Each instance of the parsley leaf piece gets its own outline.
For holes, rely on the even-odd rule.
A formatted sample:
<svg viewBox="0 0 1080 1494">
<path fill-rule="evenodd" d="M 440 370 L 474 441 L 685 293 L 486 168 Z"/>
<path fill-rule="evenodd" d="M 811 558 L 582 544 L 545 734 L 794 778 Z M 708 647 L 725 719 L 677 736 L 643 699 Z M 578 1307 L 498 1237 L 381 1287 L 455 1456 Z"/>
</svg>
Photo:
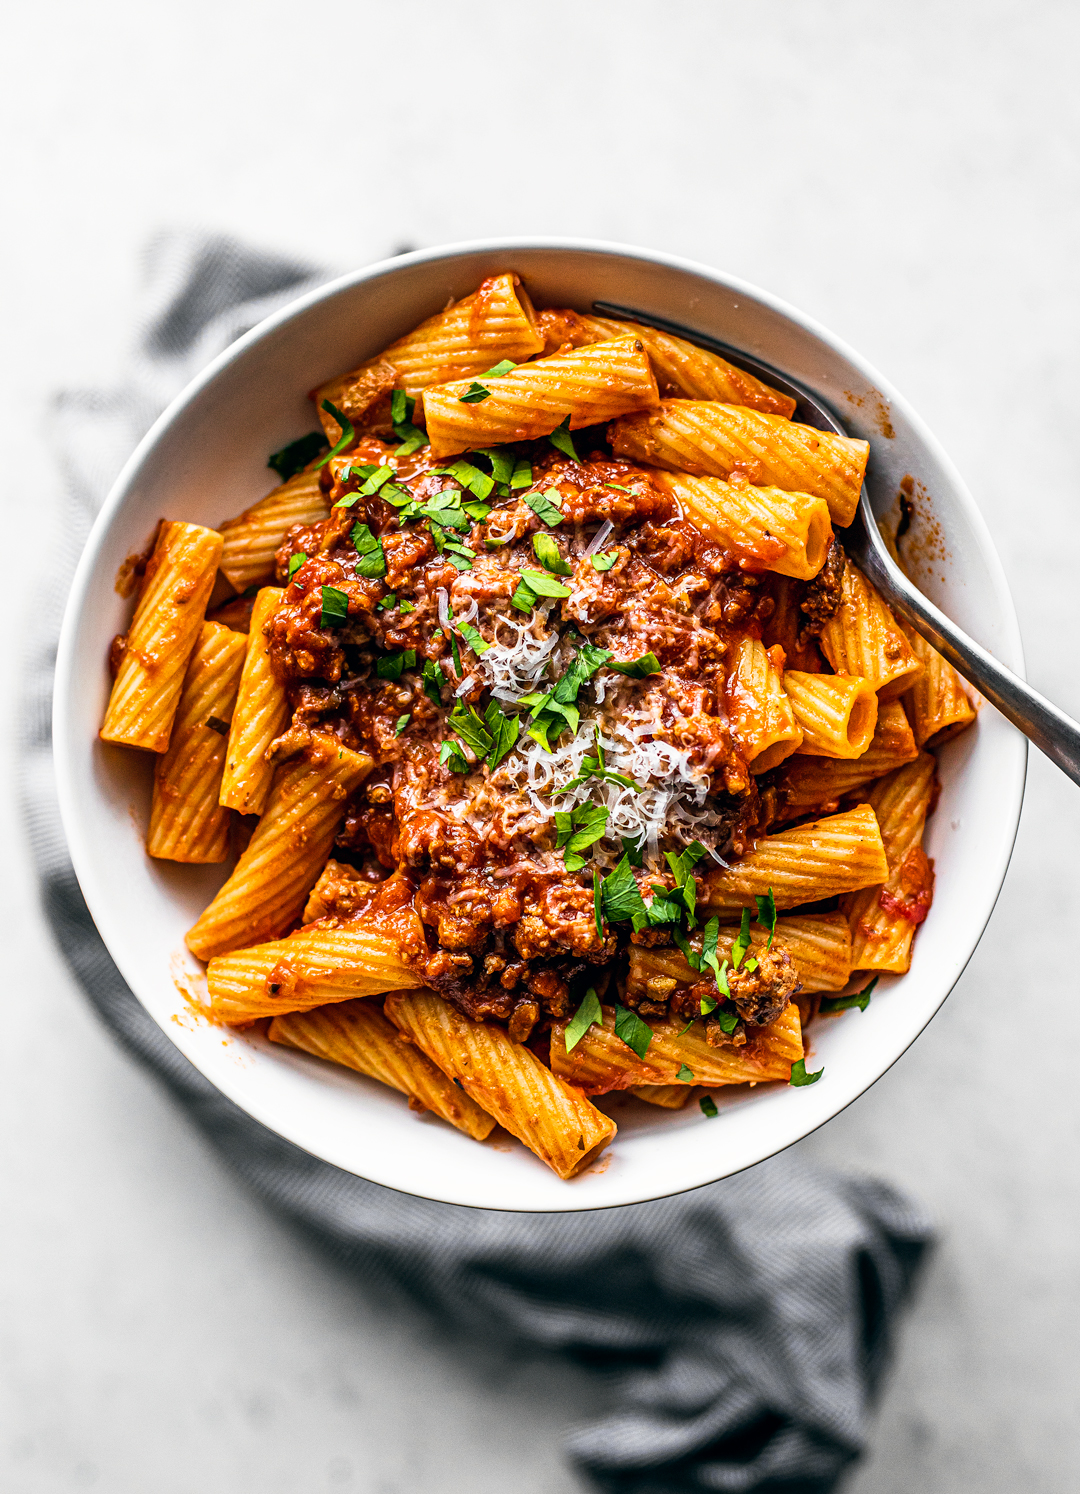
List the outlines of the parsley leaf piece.
<svg viewBox="0 0 1080 1494">
<path fill-rule="evenodd" d="M 401 440 L 402 444 L 398 446 L 395 455 L 400 457 L 409 455 L 425 446 L 430 444 L 424 431 L 410 423 L 394 424 L 394 432 Z"/>
<path fill-rule="evenodd" d="M 848 1009 L 857 1008 L 861 1011 L 865 1011 L 870 1003 L 872 993 L 878 981 L 879 977 L 875 975 L 860 991 L 843 996 L 823 998 L 820 1005 L 820 1011 L 824 1014 L 834 1014 Z"/>
<path fill-rule="evenodd" d="M 322 458 L 317 464 L 313 470 L 318 471 L 328 463 L 331 458 L 339 454 L 352 442 L 355 436 L 355 430 L 348 418 L 337 409 L 328 399 L 324 399 L 321 408 L 332 416 L 341 428 L 342 433 L 337 442 Z"/>
<path fill-rule="evenodd" d="M 484 501 L 490 496 L 495 484 L 495 479 L 464 459 L 458 459 L 447 467 L 432 470 L 437 475 L 444 475 L 452 477 L 465 489 L 472 493 L 477 500 Z"/>
<path fill-rule="evenodd" d="M 377 604 L 376 611 L 388 611 L 393 609 L 397 604 L 397 598 L 395 593 L 390 592 Z"/>
<path fill-rule="evenodd" d="M 609 571 L 613 566 L 618 558 L 618 549 L 607 552 L 596 552 L 590 557 L 592 564 L 596 571 L 603 573 Z"/>
<path fill-rule="evenodd" d="M 631 866 L 638 867 L 643 866 L 643 855 L 642 850 L 635 842 L 633 837 L 621 837 L 621 844 Z"/>
<path fill-rule="evenodd" d="M 328 444 L 324 433 L 320 430 L 298 438 L 270 456 L 267 466 L 276 472 L 284 483 L 303 470 Z"/>
<path fill-rule="evenodd" d="M 590 987 L 573 1017 L 564 1030 L 564 1041 L 566 1052 L 570 1052 L 581 1040 L 592 1025 L 603 1025 L 602 1010 L 595 990 Z"/>
<path fill-rule="evenodd" d="M 695 865 L 707 854 L 707 849 L 696 839 L 687 845 L 682 853 L 676 856 L 671 853 L 666 853 L 665 857 L 675 879 L 677 887 L 682 887 L 687 882 Z"/>
<path fill-rule="evenodd" d="M 650 652 L 635 660 L 622 662 L 616 661 L 610 662 L 608 667 L 614 671 L 630 678 L 641 679 L 661 672 L 661 666 L 654 653 Z"/>
<path fill-rule="evenodd" d="M 717 999 L 710 996 L 702 996 L 700 1003 L 700 1011 L 702 1016 L 706 1016 L 712 1013 L 716 1008 L 718 1004 Z"/>
<path fill-rule="evenodd" d="M 465 572 L 472 569 L 472 560 L 468 555 L 461 553 L 460 547 L 447 545 L 447 560 L 460 572 Z"/>
<path fill-rule="evenodd" d="M 548 572 L 558 575 L 572 575 L 573 567 L 563 558 L 556 542 L 550 534 L 541 532 L 533 535 L 533 547 L 536 557 Z"/>
<path fill-rule="evenodd" d="M 604 936 L 602 905 L 602 894 L 603 884 L 599 872 L 594 869 L 593 874 L 593 894 L 594 920 L 598 938 L 603 940 Z"/>
<path fill-rule="evenodd" d="M 557 815 L 558 835 L 555 847 L 564 849 L 564 862 L 568 872 L 576 872 L 583 868 L 587 859 L 582 853 L 602 838 L 605 832 L 609 814 L 607 806 L 586 804 L 577 807 L 569 814 Z"/>
<path fill-rule="evenodd" d="M 373 536 L 367 524 L 355 523 L 351 531 L 350 540 L 359 557 L 357 572 L 360 576 L 371 578 L 383 578 L 386 574 L 386 562 L 381 540 Z"/>
<path fill-rule="evenodd" d="M 515 463 L 513 473 L 509 480 L 509 486 L 512 491 L 530 487 L 533 480 L 531 463 L 527 460 L 522 458 Z M 553 522 L 549 519 L 544 522 Z"/>
<path fill-rule="evenodd" d="M 807 1072 L 804 1059 L 799 1059 L 792 1066 L 789 1084 L 795 1087 L 805 1087 L 818 1081 L 824 1072 L 824 1068 L 812 1073 Z"/>
<path fill-rule="evenodd" d="M 457 622 L 457 630 L 477 655 L 486 652 L 490 645 L 486 643 L 477 629 L 470 624 L 463 622 Z"/>
<path fill-rule="evenodd" d="M 498 448 L 485 448 L 477 450 L 475 454 L 486 457 L 492 463 L 492 473 L 493 481 L 501 487 L 507 486 L 511 483 L 515 466 L 515 459 L 513 454 Z"/>
<path fill-rule="evenodd" d="M 632 1011 L 616 1004 L 615 1033 L 640 1059 L 644 1058 L 651 1043 L 653 1033 L 646 1023 Z"/>
<path fill-rule="evenodd" d="M 735 1029 L 738 1024 L 739 1018 L 738 1013 L 733 1010 L 726 1010 L 722 1008 L 716 1012 L 716 1019 L 726 1035 L 730 1035 Z"/>
<path fill-rule="evenodd" d="M 443 679 L 442 672 L 437 664 L 431 660 L 426 660 L 423 666 L 422 675 L 422 682 L 425 695 L 436 706 L 442 706 L 440 688 Z"/>
<path fill-rule="evenodd" d="M 719 917 L 713 917 L 707 922 L 703 934 L 702 948 L 697 969 L 701 970 L 706 968 L 710 969 L 719 982 L 720 972 L 717 951 L 719 932 Z"/>
<path fill-rule="evenodd" d="M 457 733 L 473 751 L 478 759 L 483 759 L 491 750 L 494 744 L 493 738 L 486 726 L 484 720 L 473 707 L 462 702 L 458 702 L 450 713 L 448 724 L 451 730 Z"/>
<path fill-rule="evenodd" d="M 398 717 L 395 727 L 395 736 L 398 737 L 405 731 L 411 719 L 411 712 Z"/>
<path fill-rule="evenodd" d="M 537 600 L 536 593 L 522 580 L 518 584 L 510 599 L 511 605 L 518 610 L 528 613 L 532 612 Z"/>
<path fill-rule="evenodd" d="M 726 998 L 730 999 L 730 991 L 727 976 L 727 971 L 729 967 L 729 962 L 726 958 L 715 972 L 718 988 Z"/>
<path fill-rule="evenodd" d="M 626 485 L 609 482 L 604 482 L 603 486 L 614 490 L 626 493 L 632 493 L 634 490 Z"/>
<path fill-rule="evenodd" d="M 702 957 L 690 944 L 685 934 L 679 929 L 674 929 L 673 934 L 673 939 L 692 971 L 700 973 L 702 966 Z"/>
<path fill-rule="evenodd" d="M 677 1081 L 683 1083 L 693 1083 L 694 1079 L 693 1071 L 689 1068 L 687 1064 L 683 1063 L 677 1073 Z"/>
<path fill-rule="evenodd" d="M 603 909 L 605 918 L 610 922 L 625 921 L 646 912 L 645 904 L 632 872 L 628 852 L 619 862 L 614 871 L 603 881 Z"/>
<path fill-rule="evenodd" d="M 568 415 L 558 428 L 547 437 L 553 447 L 576 462 L 580 462 L 570 432 L 570 416 Z"/>
<path fill-rule="evenodd" d="M 731 957 L 732 969 L 738 970 L 750 947 L 750 910 L 744 907 L 741 912 L 741 918 L 740 931 L 733 945 Z"/>
<path fill-rule="evenodd" d="M 545 573 L 529 569 L 523 569 L 521 575 L 526 584 L 535 594 L 560 599 L 567 598 L 572 594 L 571 589 L 554 580 Z"/>
<path fill-rule="evenodd" d="M 518 365 L 514 362 L 505 358 L 485 372 L 480 374 L 479 379 L 488 378 L 501 377 L 514 370 Z"/>
<path fill-rule="evenodd" d="M 769 931 L 769 937 L 766 949 L 771 948 L 775 934 L 777 919 L 777 911 L 772 887 L 770 887 L 766 895 L 755 895 L 755 901 L 757 908 L 757 921 Z"/>
<path fill-rule="evenodd" d="M 305 552 L 299 551 L 290 556 L 288 567 L 288 581 L 291 582 L 298 569 L 305 563 L 308 557 Z"/>
<path fill-rule="evenodd" d="M 439 759 L 441 765 L 449 767 L 451 772 L 458 773 L 468 773 L 469 765 L 457 744 L 449 740 L 444 740 L 440 746 Z"/>
<path fill-rule="evenodd" d="M 414 649 L 409 651 L 391 653 L 378 659 L 376 666 L 377 675 L 381 678 L 391 680 L 399 679 L 404 668 L 410 668 L 416 665 L 416 653 Z"/>
<path fill-rule="evenodd" d="M 415 407 L 415 400 L 407 395 L 404 390 L 396 389 L 392 392 L 391 401 L 391 420 L 394 425 L 402 424 L 412 421 Z"/>
<path fill-rule="evenodd" d="M 478 382 L 473 381 L 466 392 L 459 397 L 459 402 L 470 404 L 482 402 L 491 397 L 491 391 Z"/>
<path fill-rule="evenodd" d="M 349 597 L 345 592 L 331 586 L 324 585 L 321 589 L 321 600 L 322 604 L 320 622 L 321 627 L 339 626 L 347 622 Z"/>
<path fill-rule="evenodd" d="M 460 680 L 463 674 L 459 648 L 456 636 L 452 633 L 446 633 L 445 630 L 443 636 L 447 638 L 450 644 L 451 654 L 457 676 Z"/>
<path fill-rule="evenodd" d="M 474 500 L 462 503 L 463 510 L 476 522 L 482 522 L 488 518 L 492 510 L 492 505 L 481 501 Z"/>
<path fill-rule="evenodd" d="M 711 1095 L 705 1095 L 700 1098 L 699 1105 L 702 1112 L 707 1118 L 716 1118 L 719 1112 L 714 1099 Z"/>
<path fill-rule="evenodd" d="M 484 722 L 493 742 L 487 759 L 490 770 L 494 771 L 516 744 L 521 731 L 521 724 L 518 715 L 505 715 L 496 700 L 492 700 L 485 711 Z"/>
<path fill-rule="evenodd" d="M 416 611 L 415 605 L 410 601 L 406 599 L 402 599 L 398 604 L 398 608 L 402 615 L 406 615 Z"/>
<path fill-rule="evenodd" d="M 555 527 L 563 521 L 563 515 L 558 500 L 558 495 L 548 490 L 540 492 L 528 492 L 524 495 L 526 504 L 537 516 L 541 521 L 550 527 Z"/>
</svg>

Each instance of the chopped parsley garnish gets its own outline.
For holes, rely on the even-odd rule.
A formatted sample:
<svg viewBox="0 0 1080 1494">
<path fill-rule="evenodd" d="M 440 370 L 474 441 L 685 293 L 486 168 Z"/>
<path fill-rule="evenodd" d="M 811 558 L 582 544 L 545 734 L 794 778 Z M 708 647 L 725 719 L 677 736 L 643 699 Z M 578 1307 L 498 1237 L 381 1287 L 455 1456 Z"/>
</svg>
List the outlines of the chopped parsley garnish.
<svg viewBox="0 0 1080 1494">
<path fill-rule="evenodd" d="M 596 552 L 590 557 L 592 564 L 596 571 L 603 573 L 609 571 L 613 566 L 618 558 L 619 551 L 617 549 L 607 552 Z"/>
<path fill-rule="evenodd" d="M 707 853 L 701 843 L 695 840 L 679 855 L 666 852 L 666 858 L 676 885 L 670 889 L 652 883 L 654 898 L 648 910 L 648 923 L 654 926 L 669 924 L 680 925 L 684 916 L 691 931 L 696 927 L 696 884 L 692 873 L 694 865 Z"/>
<path fill-rule="evenodd" d="M 631 493 L 635 490 L 625 485 L 606 481 L 603 486 L 614 490 L 626 493 Z"/>
<path fill-rule="evenodd" d="M 361 485 L 356 491 L 347 495 L 336 502 L 334 508 L 349 508 L 355 506 L 361 499 L 372 496 L 381 490 L 381 496 L 397 505 L 402 501 L 409 502 L 409 495 L 389 482 L 393 475 L 393 469 L 386 465 L 366 464 L 358 464 L 350 467 L 347 473 L 343 473 L 343 480 L 359 478 Z"/>
<path fill-rule="evenodd" d="M 457 677 L 460 678 L 463 673 L 459 648 L 456 636 L 452 633 L 446 634 L 444 631 L 444 637 L 448 637 L 451 649 L 451 653 Z"/>
<path fill-rule="evenodd" d="M 804 1059 L 800 1058 L 792 1066 L 789 1082 L 793 1087 L 803 1087 L 817 1082 L 824 1073 L 824 1068 L 812 1073 L 807 1072 Z"/>
<path fill-rule="evenodd" d="M 208 728 L 220 735 L 225 736 L 229 735 L 230 725 L 215 715 L 210 715 L 204 724 Z"/>
<path fill-rule="evenodd" d="M 615 1034 L 643 1060 L 650 1045 L 653 1034 L 651 1029 L 636 1013 L 617 1004 L 615 1008 Z"/>
<path fill-rule="evenodd" d="M 305 552 L 299 551 L 290 556 L 288 567 L 288 581 L 291 582 L 298 569 L 305 563 L 308 557 Z"/>
<path fill-rule="evenodd" d="M 558 428 L 547 437 L 553 447 L 576 462 L 580 462 L 570 432 L 570 416 L 568 415 Z"/>
<path fill-rule="evenodd" d="M 573 567 L 562 556 L 556 541 L 550 534 L 541 532 L 533 535 L 533 547 L 536 557 L 546 570 L 556 575 L 572 575 Z"/>
<path fill-rule="evenodd" d="M 483 720 L 473 706 L 458 701 L 451 712 L 448 725 L 472 749 L 478 759 L 484 758 L 494 744 Z"/>
<path fill-rule="evenodd" d="M 461 573 L 472 569 L 472 564 L 476 554 L 471 548 L 455 541 L 447 540 L 444 545 L 444 550 L 449 561 Z"/>
<path fill-rule="evenodd" d="M 683 1063 L 677 1073 L 677 1078 L 678 1082 L 690 1084 L 694 1082 L 694 1074 L 687 1064 Z"/>
<path fill-rule="evenodd" d="M 613 872 L 603 880 L 602 901 L 604 917 L 610 922 L 633 920 L 637 928 L 637 920 L 647 918 L 646 907 L 630 866 L 629 855 L 625 854 Z"/>
<path fill-rule="evenodd" d="M 276 472 L 284 483 L 300 472 L 328 446 L 325 434 L 320 430 L 298 438 L 270 456 L 267 465 Z"/>
<path fill-rule="evenodd" d="M 393 609 L 397 604 L 397 598 L 395 593 L 391 592 L 386 595 L 376 606 L 376 611 L 388 611 Z"/>
<path fill-rule="evenodd" d="M 489 767 L 493 772 L 516 745 L 522 726 L 517 715 L 505 715 L 496 701 L 492 700 L 485 711 L 485 723 L 492 738 L 492 745 L 487 758 Z"/>
<path fill-rule="evenodd" d="M 602 1009 L 595 990 L 590 987 L 573 1017 L 564 1030 L 564 1043 L 566 1052 L 570 1052 L 581 1040 L 592 1025 L 603 1025 Z"/>
<path fill-rule="evenodd" d="M 511 605 L 522 612 L 531 613 L 537 601 L 536 593 L 522 580 L 518 584 L 510 599 Z"/>
<path fill-rule="evenodd" d="M 482 402 L 491 397 L 491 391 L 478 382 L 473 381 L 466 392 L 459 397 L 459 402 L 470 404 Z"/>
<path fill-rule="evenodd" d="M 734 1032 L 739 1020 L 738 1013 L 733 1010 L 718 1008 L 714 1014 L 716 1020 L 725 1034 L 729 1036 Z M 702 1015 L 707 1015 L 705 1008 L 706 1002 L 703 998 L 702 1005 Z M 712 1003 L 712 1008 L 717 1004 Z"/>
<path fill-rule="evenodd" d="M 512 480 L 515 467 L 515 459 L 512 453 L 498 448 L 485 448 L 477 450 L 474 454 L 486 457 L 492 463 L 492 477 L 495 484 L 501 488 L 508 488 Z"/>
<path fill-rule="evenodd" d="M 630 678 L 641 679 L 661 672 L 661 666 L 656 657 L 651 651 L 635 660 L 622 662 L 616 661 L 609 662 L 608 667 L 614 671 Z"/>
<path fill-rule="evenodd" d="M 599 872 L 594 869 L 593 874 L 593 897 L 594 921 L 598 938 L 602 941 L 604 937 L 602 906 L 602 882 Z"/>
<path fill-rule="evenodd" d="M 415 400 L 407 396 L 403 390 L 394 390 L 391 399 L 391 418 L 395 434 L 402 443 L 397 449 L 396 456 L 408 455 L 424 446 L 429 444 L 426 434 L 412 423 L 415 405 Z"/>
<path fill-rule="evenodd" d="M 330 415 L 341 427 L 342 433 L 339 439 L 315 466 L 314 471 L 319 471 L 335 456 L 341 453 L 353 440 L 355 436 L 355 430 L 348 418 L 337 409 L 328 399 L 324 399 L 321 408 Z"/>
<path fill-rule="evenodd" d="M 496 701 L 490 701 L 483 718 L 471 705 L 460 702 L 456 704 L 449 717 L 449 726 L 469 747 L 479 761 L 485 760 L 493 771 L 515 746 L 520 732 L 520 722 L 517 716 L 505 716 Z M 455 767 L 453 771 L 466 771 Z"/>
<path fill-rule="evenodd" d="M 457 459 L 451 466 L 432 469 L 434 475 L 450 476 L 480 501 L 486 500 L 494 488 L 495 479 L 464 459 Z"/>
<path fill-rule="evenodd" d="M 702 1112 L 707 1118 L 716 1118 L 719 1112 L 714 1099 L 711 1095 L 705 1095 L 700 1098 L 699 1105 Z"/>
<path fill-rule="evenodd" d="M 593 777 L 641 792 L 643 787 L 627 776 L 607 770 L 599 727 L 596 727 L 595 755 L 587 755 L 583 758 L 580 773 L 556 792 L 566 792 Z M 578 655 L 578 659 L 590 649 L 595 654 L 602 654 L 607 651 L 597 649 L 590 645 L 585 645 Z M 635 864 L 641 865 L 641 858 L 639 854 Z M 564 678 L 571 675 L 574 665 Z"/>
<path fill-rule="evenodd" d="M 771 948 L 775 934 L 777 919 L 777 911 L 772 887 L 770 887 L 766 895 L 755 895 L 755 902 L 757 909 L 757 921 L 770 932 L 766 949 Z"/>
<path fill-rule="evenodd" d="M 321 589 L 321 608 L 320 627 L 339 626 L 347 621 L 349 597 L 346 593 L 332 586 L 324 585 Z"/>
<path fill-rule="evenodd" d="M 748 908 L 742 908 L 740 930 L 733 944 L 731 959 L 732 968 L 738 971 L 751 946 L 750 925 L 750 912 Z M 746 967 L 749 972 L 757 969 L 758 963 L 756 959 L 751 958 L 746 960 Z"/>
<path fill-rule="evenodd" d="M 533 481 L 531 464 L 525 459 L 519 459 L 515 464 L 513 473 L 509 481 L 509 487 L 513 490 L 518 490 L 530 487 Z M 544 521 L 551 523 L 550 519 Z"/>
<path fill-rule="evenodd" d="M 386 562 L 381 540 L 373 536 L 367 524 L 355 523 L 351 531 L 350 540 L 358 556 L 357 574 L 367 578 L 381 578 L 386 576 Z"/>
<path fill-rule="evenodd" d="M 446 739 L 440 746 L 439 759 L 441 765 L 448 766 L 453 773 L 467 773 L 469 769 L 469 764 L 457 744 Z"/>
<path fill-rule="evenodd" d="M 553 598 L 562 599 L 568 598 L 572 594 L 571 589 L 561 584 L 545 573 L 530 569 L 523 569 L 520 576 L 534 594 Z"/>
<path fill-rule="evenodd" d="M 563 516 L 557 494 L 548 490 L 538 492 L 528 492 L 524 495 L 526 503 L 543 523 L 551 527 L 556 527 L 562 522 Z M 512 480 L 512 486 L 517 486 L 516 482 Z"/>
<path fill-rule="evenodd" d="M 400 679 L 403 669 L 415 667 L 416 661 L 416 650 L 408 650 L 403 652 L 396 652 L 383 656 L 377 661 L 376 668 L 377 675 L 381 678 L 391 680 Z"/>
<path fill-rule="evenodd" d="M 398 604 L 399 610 L 403 615 L 409 614 L 415 612 L 416 608 L 412 602 L 406 599 L 401 599 Z"/>
<path fill-rule="evenodd" d="M 436 706 L 442 706 L 440 686 L 443 680 L 442 671 L 436 663 L 430 659 L 425 661 L 422 671 L 422 682 L 425 695 Z"/>
<path fill-rule="evenodd" d="M 621 842 L 624 852 L 629 860 L 631 866 L 642 867 L 643 863 L 643 853 L 641 847 L 635 842 L 633 837 L 621 837 Z"/>
<path fill-rule="evenodd" d="M 824 1014 L 834 1014 L 848 1009 L 857 1008 L 861 1011 L 865 1011 L 870 1003 L 872 993 L 880 978 L 876 974 L 860 991 L 837 997 L 826 997 L 821 1000 L 820 1011 Z"/>
<path fill-rule="evenodd" d="M 395 736 L 398 737 L 405 731 L 411 719 L 411 713 L 406 713 L 398 718 L 395 727 Z"/>
<path fill-rule="evenodd" d="M 514 370 L 518 365 L 514 362 L 505 358 L 485 372 L 480 374 L 479 379 L 488 378 L 501 377 Z"/>
<path fill-rule="evenodd" d="M 485 642 L 482 636 L 476 628 L 465 622 L 456 623 L 457 630 L 477 655 L 486 652 L 490 645 Z"/>
<path fill-rule="evenodd" d="M 607 806 L 584 804 L 569 812 L 556 812 L 555 819 L 557 832 L 556 849 L 563 849 L 566 870 L 572 873 L 581 870 L 585 865 L 587 859 L 582 853 L 602 838 L 605 832 L 609 814 Z"/>
</svg>

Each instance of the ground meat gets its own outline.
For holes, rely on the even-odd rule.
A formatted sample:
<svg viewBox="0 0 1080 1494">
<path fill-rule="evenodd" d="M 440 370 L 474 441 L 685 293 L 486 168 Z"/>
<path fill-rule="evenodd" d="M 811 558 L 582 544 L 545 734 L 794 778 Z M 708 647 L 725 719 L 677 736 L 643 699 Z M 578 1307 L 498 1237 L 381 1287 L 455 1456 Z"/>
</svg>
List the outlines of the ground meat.
<svg viewBox="0 0 1080 1494">
<path fill-rule="evenodd" d="M 757 960 L 756 968 L 748 969 L 749 961 L 743 963 L 738 970 L 730 969 L 727 973 L 729 992 L 740 1016 L 749 1026 L 765 1026 L 776 1020 L 783 1011 L 791 997 L 801 988 L 797 971 L 787 951 L 759 949 L 754 951 L 753 958 Z"/>
<path fill-rule="evenodd" d="M 800 631 L 800 643 L 804 645 L 811 638 L 819 637 L 825 624 L 835 615 L 841 605 L 843 576 L 846 561 L 844 551 L 835 537 L 831 543 L 823 566 L 816 577 L 807 583 L 800 607 L 807 620 Z"/>
</svg>

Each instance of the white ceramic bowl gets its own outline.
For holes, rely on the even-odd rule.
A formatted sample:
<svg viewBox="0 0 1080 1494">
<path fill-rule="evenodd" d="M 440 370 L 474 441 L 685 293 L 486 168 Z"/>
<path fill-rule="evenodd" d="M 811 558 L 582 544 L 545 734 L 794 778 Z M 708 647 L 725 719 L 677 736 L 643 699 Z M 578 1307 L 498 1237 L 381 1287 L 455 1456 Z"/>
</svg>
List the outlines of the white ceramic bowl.
<svg viewBox="0 0 1080 1494">
<path fill-rule="evenodd" d="M 261 496 L 271 485 L 266 456 L 315 424 L 306 392 L 363 359 L 491 274 L 512 268 L 522 274 L 538 304 L 589 309 L 594 299 L 620 303 L 700 330 L 773 364 L 832 404 L 852 432 L 871 441 L 870 488 L 879 512 L 889 508 L 906 473 L 922 484 L 927 566 L 919 582 L 949 615 L 1014 669 L 1023 669 L 1017 621 L 1001 568 L 978 509 L 944 453 L 910 408 L 871 367 L 826 330 L 769 295 L 713 270 L 660 254 L 594 242 L 549 239 L 490 241 L 410 254 L 353 273 L 295 302 L 236 342 L 172 404 L 140 445 L 107 500 L 80 564 L 65 618 L 57 667 L 54 734 L 60 804 L 74 865 L 93 917 L 120 971 L 155 1020 L 204 1075 L 257 1120 L 318 1157 L 382 1185 L 457 1204 L 527 1211 L 581 1210 L 649 1200 L 719 1179 L 770 1156 L 831 1118 L 881 1076 L 928 1023 L 958 978 L 983 932 L 1004 877 L 1021 809 L 1027 744 L 990 709 L 941 755 L 943 791 L 927 840 L 937 871 L 935 904 L 916 941 L 910 974 L 882 982 L 870 1008 L 817 1024 L 812 1062 L 826 1071 L 814 1087 L 765 1086 L 721 1102 L 720 1119 L 648 1109 L 620 1096 L 610 1102 L 620 1133 L 599 1166 L 564 1184 L 519 1145 L 477 1144 L 438 1121 L 412 1114 L 398 1095 L 351 1073 L 251 1037 L 232 1034 L 191 1016 L 183 992 L 198 966 L 182 945 L 184 932 L 224 878 L 222 868 L 193 869 L 149 860 L 143 848 L 151 769 L 149 758 L 100 744 L 97 735 L 108 693 L 106 658 L 110 639 L 126 626 L 130 608 L 113 589 L 124 556 L 142 547 L 161 516 L 215 525 Z"/>
</svg>

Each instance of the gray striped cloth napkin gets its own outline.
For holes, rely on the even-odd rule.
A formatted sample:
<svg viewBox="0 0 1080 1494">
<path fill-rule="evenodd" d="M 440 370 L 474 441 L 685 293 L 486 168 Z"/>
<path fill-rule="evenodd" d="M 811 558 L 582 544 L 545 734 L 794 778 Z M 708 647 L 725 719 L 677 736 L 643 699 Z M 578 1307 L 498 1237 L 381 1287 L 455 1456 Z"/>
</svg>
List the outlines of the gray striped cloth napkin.
<svg viewBox="0 0 1080 1494">
<path fill-rule="evenodd" d="M 368 1281 L 395 1283 L 458 1336 L 464 1353 L 473 1334 L 577 1359 L 603 1373 L 613 1390 L 612 1410 L 590 1424 L 568 1429 L 565 1447 L 570 1462 L 594 1487 L 626 1494 L 674 1494 L 678 1491 L 829 1490 L 865 1444 L 869 1412 L 899 1315 L 932 1237 L 920 1210 L 884 1182 L 825 1173 L 789 1153 L 724 1182 L 667 1200 L 588 1214 L 520 1215 L 434 1204 L 362 1181 L 304 1153 L 257 1124 L 216 1091 L 173 1046 L 127 988 L 95 931 L 68 859 L 54 798 L 49 720 L 56 639 L 67 583 L 98 509 L 123 462 L 157 414 L 208 360 L 277 307 L 328 277 L 323 271 L 219 237 L 180 232 L 157 239 L 149 251 L 145 302 L 126 380 L 116 389 L 63 392 L 54 403 L 54 444 L 67 483 L 63 522 L 66 580 L 53 567 L 40 615 L 49 619 L 26 671 L 21 750 L 23 804 L 45 909 L 60 948 L 96 1012 L 131 1054 L 157 1074 L 244 1181 L 273 1207 L 297 1220 Z"/>
</svg>

